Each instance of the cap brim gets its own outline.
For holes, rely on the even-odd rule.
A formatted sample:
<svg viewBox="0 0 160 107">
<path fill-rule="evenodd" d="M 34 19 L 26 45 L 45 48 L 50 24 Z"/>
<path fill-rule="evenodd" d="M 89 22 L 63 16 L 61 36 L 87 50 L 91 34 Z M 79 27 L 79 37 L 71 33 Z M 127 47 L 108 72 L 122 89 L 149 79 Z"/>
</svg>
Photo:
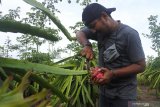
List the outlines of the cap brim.
<svg viewBox="0 0 160 107">
<path fill-rule="evenodd" d="M 115 8 L 106 8 L 106 12 L 110 14 L 117 9 Z"/>
</svg>

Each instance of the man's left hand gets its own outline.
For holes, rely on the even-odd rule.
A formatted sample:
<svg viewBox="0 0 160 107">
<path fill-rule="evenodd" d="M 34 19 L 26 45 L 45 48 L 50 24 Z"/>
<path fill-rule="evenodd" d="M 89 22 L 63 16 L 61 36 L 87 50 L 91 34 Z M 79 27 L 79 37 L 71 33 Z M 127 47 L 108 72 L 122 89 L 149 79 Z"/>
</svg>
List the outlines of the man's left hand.
<svg viewBox="0 0 160 107">
<path fill-rule="evenodd" d="M 93 83 L 98 84 L 106 84 L 110 82 L 113 77 L 113 72 L 108 69 L 109 68 L 102 68 L 104 67 L 100 68 L 99 69 L 97 72 L 91 72 L 91 79 Z M 102 72 L 103 74 L 104 75 L 99 78 L 98 79 L 96 75 L 98 75 L 98 72 Z"/>
</svg>

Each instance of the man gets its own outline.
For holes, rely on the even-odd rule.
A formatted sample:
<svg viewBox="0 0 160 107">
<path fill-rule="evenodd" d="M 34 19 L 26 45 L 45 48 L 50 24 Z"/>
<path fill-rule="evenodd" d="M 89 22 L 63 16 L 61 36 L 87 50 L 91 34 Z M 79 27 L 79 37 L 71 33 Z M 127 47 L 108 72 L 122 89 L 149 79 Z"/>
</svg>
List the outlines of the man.
<svg viewBox="0 0 160 107">
<path fill-rule="evenodd" d="M 77 40 L 78 40 L 83 47 L 83 49 L 81 54 L 90 60 L 94 57 L 93 55 L 92 46 L 88 39 L 96 40 L 98 44 L 99 56 L 99 71 L 93 72 L 91 73 L 92 81 L 100 86 L 100 107 L 128 107 L 128 103 L 131 101 L 135 101 L 137 96 L 136 91 L 137 85 L 136 74 L 137 74 L 144 71 L 145 67 L 145 56 L 142 47 L 138 32 L 132 28 L 119 22 L 120 21 L 116 21 L 111 17 L 111 13 L 117 9 L 113 8 L 106 8 L 103 6 L 99 4 L 95 3 L 88 5 L 84 10 L 82 14 L 82 20 L 86 27 L 76 33 Z M 103 72 L 104 74 L 102 77 L 98 78 L 96 76 L 99 72 Z M 95 69 L 91 70 L 92 71 Z"/>
</svg>

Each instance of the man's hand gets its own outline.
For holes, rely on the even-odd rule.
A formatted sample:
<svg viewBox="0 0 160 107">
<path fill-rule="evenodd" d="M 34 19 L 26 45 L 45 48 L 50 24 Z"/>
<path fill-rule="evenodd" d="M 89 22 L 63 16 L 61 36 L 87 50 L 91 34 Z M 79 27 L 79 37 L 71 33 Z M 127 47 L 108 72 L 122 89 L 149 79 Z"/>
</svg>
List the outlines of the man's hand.
<svg viewBox="0 0 160 107">
<path fill-rule="evenodd" d="M 92 60 L 94 56 L 93 52 L 92 47 L 88 46 L 84 46 L 83 50 L 81 51 L 81 55 L 85 57 L 90 60 Z"/>
<path fill-rule="evenodd" d="M 92 68 L 91 71 L 91 81 L 92 79 L 93 83 L 98 84 L 106 84 L 110 82 L 113 77 L 113 72 L 106 68 L 97 68 L 99 69 L 95 68 Z"/>
</svg>

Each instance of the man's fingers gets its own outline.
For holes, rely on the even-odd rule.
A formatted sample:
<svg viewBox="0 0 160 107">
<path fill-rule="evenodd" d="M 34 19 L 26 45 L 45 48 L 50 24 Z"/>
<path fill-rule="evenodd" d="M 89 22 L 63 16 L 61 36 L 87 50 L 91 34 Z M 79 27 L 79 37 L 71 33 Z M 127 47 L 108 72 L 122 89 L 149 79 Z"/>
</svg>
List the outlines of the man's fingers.
<svg viewBox="0 0 160 107">
<path fill-rule="evenodd" d="M 104 79 L 100 79 L 99 82 L 99 84 L 104 84 L 108 82 Z"/>
<path fill-rule="evenodd" d="M 84 56 L 85 54 L 85 52 L 83 51 L 81 51 L 81 56 Z"/>
<path fill-rule="evenodd" d="M 93 78 L 92 81 L 96 84 L 100 83 L 99 82 L 99 79 L 95 78 Z"/>
<path fill-rule="evenodd" d="M 104 72 L 109 71 L 105 68 L 101 67 L 99 71 L 102 72 Z"/>
<path fill-rule="evenodd" d="M 88 59 L 92 60 L 90 59 L 93 59 L 93 52 L 89 52 L 87 53 Z"/>
<path fill-rule="evenodd" d="M 98 71 L 93 71 L 92 76 L 95 77 L 98 73 Z"/>
<path fill-rule="evenodd" d="M 90 60 L 93 59 L 94 55 L 93 57 L 93 51 L 91 47 L 86 47 L 88 46 L 84 47 L 82 51 L 81 50 L 81 55 L 85 57 Z"/>
<path fill-rule="evenodd" d="M 82 50 L 81 52 L 81 56 L 83 56 L 90 60 L 94 59 L 93 58 L 93 52 L 88 51 L 86 50 Z"/>
<path fill-rule="evenodd" d="M 90 59 L 90 53 L 87 53 L 86 56 L 87 59 Z"/>
<path fill-rule="evenodd" d="M 96 84 L 105 84 L 105 80 L 102 78 L 96 78 L 92 81 Z"/>
<path fill-rule="evenodd" d="M 92 53 L 90 56 L 91 61 L 93 59 L 94 55 Z"/>
</svg>

